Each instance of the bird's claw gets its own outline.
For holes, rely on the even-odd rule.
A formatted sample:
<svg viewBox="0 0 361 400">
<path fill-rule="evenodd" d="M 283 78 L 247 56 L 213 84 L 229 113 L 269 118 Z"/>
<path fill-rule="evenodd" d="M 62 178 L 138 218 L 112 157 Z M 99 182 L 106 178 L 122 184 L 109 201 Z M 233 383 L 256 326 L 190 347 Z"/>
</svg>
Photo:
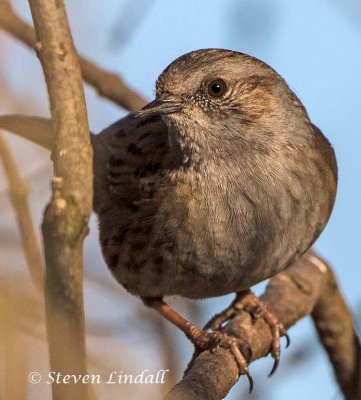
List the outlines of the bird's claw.
<svg viewBox="0 0 361 400">
<path fill-rule="evenodd" d="M 207 331 L 208 330 L 217 331 L 221 331 L 222 329 L 223 324 L 228 321 L 231 320 L 236 313 L 231 304 L 229 307 L 220 313 L 215 315 L 207 322 L 203 328 L 203 330 Z"/>
<path fill-rule="evenodd" d="M 194 345 L 196 350 L 196 355 L 203 351 L 207 350 L 214 354 L 217 349 L 221 347 L 229 351 L 233 355 L 238 367 L 240 375 L 245 375 L 249 381 L 250 393 L 253 389 L 253 380 L 248 369 L 248 363 L 252 356 L 251 348 L 247 342 L 219 331 L 208 332 L 192 326 L 189 332 L 188 336 Z M 189 369 L 192 363 L 186 368 Z M 194 361 L 195 357 L 191 360 Z"/>
<path fill-rule="evenodd" d="M 277 354 L 273 355 L 271 349 L 271 354 L 274 359 L 274 363 L 272 368 L 269 374 L 268 373 L 268 377 L 271 377 L 276 371 L 279 365 L 280 359 L 280 352 Z M 288 348 L 290 344 L 290 339 L 289 335 L 285 332 L 283 332 L 281 336 L 284 336 L 286 339 L 286 344 L 285 348 Z"/>
<path fill-rule="evenodd" d="M 275 355 L 274 360 L 273 366 L 269 374 L 268 373 L 268 377 L 270 377 L 274 374 L 277 369 L 279 365 L 280 357 Z"/>
<path fill-rule="evenodd" d="M 286 344 L 285 348 L 288 348 L 289 347 L 291 343 L 290 336 L 289 337 L 288 333 L 285 332 L 283 335 L 286 339 Z"/>
<path fill-rule="evenodd" d="M 280 351 L 280 339 L 283 335 L 286 339 L 286 349 L 290 344 L 290 339 L 282 323 L 280 323 L 277 317 L 269 310 L 264 302 L 257 297 L 250 291 L 246 291 L 238 294 L 236 298 L 229 307 L 222 312 L 216 315 L 205 325 L 204 329 L 222 330 L 223 324 L 231 319 L 242 310 L 247 311 L 251 316 L 253 323 L 255 323 L 259 318 L 263 318 L 270 328 L 272 333 L 272 342 L 270 350 L 271 355 L 274 359 L 274 363 L 269 376 L 273 375 L 279 366 L 281 349 Z"/>
<path fill-rule="evenodd" d="M 249 373 L 248 371 L 245 375 L 247 377 L 249 385 L 249 394 L 251 394 L 253 390 L 254 386 L 253 378 L 252 377 Z"/>
</svg>

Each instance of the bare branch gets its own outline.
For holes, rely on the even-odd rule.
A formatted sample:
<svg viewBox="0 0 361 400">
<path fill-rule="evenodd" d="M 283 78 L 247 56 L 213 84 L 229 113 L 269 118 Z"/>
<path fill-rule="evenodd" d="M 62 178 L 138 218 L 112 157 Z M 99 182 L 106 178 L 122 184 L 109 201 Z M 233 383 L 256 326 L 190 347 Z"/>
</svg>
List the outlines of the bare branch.
<svg viewBox="0 0 361 400">
<path fill-rule="evenodd" d="M 293 325 L 299 320 L 312 312 L 316 305 L 315 311 L 329 301 L 333 301 L 334 310 L 331 315 L 327 313 L 313 316 L 317 327 L 321 321 L 323 326 L 334 327 L 329 329 L 323 328 L 323 331 L 333 331 L 339 326 L 341 332 L 344 326 L 348 326 L 348 333 L 343 336 L 342 344 L 337 340 L 333 341 L 332 346 L 326 346 L 326 350 L 335 354 L 343 353 L 345 347 L 349 349 L 345 355 L 336 357 L 338 361 L 337 365 L 331 357 L 335 373 L 345 396 L 346 400 L 355 400 L 360 398 L 360 392 L 356 391 L 358 374 L 360 362 L 359 356 L 360 346 L 354 335 L 349 335 L 351 316 L 350 311 L 346 308 L 338 290 L 329 290 L 336 285 L 330 268 L 318 258 L 319 262 L 315 263 L 314 255 L 309 253 L 288 269 L 271 279 L 262 298 L 287 328 Z M 207 351 L 196 358 L 194 363 L 185 374 L 184 378 L 168 393 L 165 400 L 199 400 L 203 399 L 216 400 L 223 399 L 238 379 L 238 369 L 235 361 L 231 354 L 220 348 L 214 355 Z M 269 326 L 260 318 L 256 323 L 252 323 L 251 316 L 246 312 L 242 312 L 225 327 L 225 332 L 247 340 L 252 350 L 252 357 L 251 362 L 268 354 L 272 338 Z M 353 389 L 345 390 L 346 386 Z"/>
<path fill-rule="evenodd" d="M 9 188 L 9 196 L 15 212 L 23 246 L 25 257 L 32 280 L 36 288 L 43 290 L 44 276 L 42 254 L 29 209 L 28 202 L 28 187 L 20 174 L 15 160 L 13 157 L 4 137 L 0 134 L 0 157 L 7 177 Z"/>
<path fill-rule="evenodd" d="M 42 65 L 48 89 L 54 131 L 56 135 L 52 150 L 52 157 L 54 164 L 53 195 L 45 211 L 42 226 L 47 275 L 45 287 L 46 317 L 49 345 L 51 370 L 66 374 L 85 375 L 86 371 L 85 340 L 83 294 L 83 242 L 88 229 L 87 225 L 92 209 L 93 180 L 92 167 L 92 153 L 80 67 L 68 24 L 63 0 L 29 0 L 37 36 L 36 49 Z M 76 384 L 54 384 L 52 388 L 54 399 L 67 399 L 82 400 L 87 398 L 87 387 L 80 382 Z"/>
<path fill-rule="evenodd" d="M 13 115 L 4 115 L 0 116 L 0 128 L 1 128 L 29 140 L 47 149 L 47 150 L 51 150 L 55 140 L 55 133 L 50 119 L 38 117 L 15 114 Z"/>
<path fill-rule="evenodd" d="M 88 84 L 95 88 L 99 95 L 112 101 L 118 105 L 129 111 L 136 111 L 143 107 L 148 102 L 143 97 L 127 86 L 119 76 L 113 73 L 105 71 L 94 63 L 85 58 L 80 56 L 79 61 L 83 78 Z M 36 41 L 34 29 L 15 14 L 10 4 L 7 0 L 0 0 L 0 27 L 7 32 L 32 49 L 36 49 Z"/>
<path fill-rule="evenodd" d="M 327 352 L 334 369 L 336 378 L 344 394 L 346 399 L 361 399 L 361 348 L 355 332 L 353 319 L 337 284 L 335 277 L 330 268 L 325 286 L 311 314 L 321 342 Z"/>
<path fill-rule="evenodd" d="M 110 100 L 125 109 L 132 112 L 141 109 L 148 101 L 126 85 L 118 75 L 114 73 L 104 71 L 99 66 L 83 57 L 79 57 L 82 74 L 85 82 L 94 87 L 97 91 L 99 95 Z"/>
</svg>

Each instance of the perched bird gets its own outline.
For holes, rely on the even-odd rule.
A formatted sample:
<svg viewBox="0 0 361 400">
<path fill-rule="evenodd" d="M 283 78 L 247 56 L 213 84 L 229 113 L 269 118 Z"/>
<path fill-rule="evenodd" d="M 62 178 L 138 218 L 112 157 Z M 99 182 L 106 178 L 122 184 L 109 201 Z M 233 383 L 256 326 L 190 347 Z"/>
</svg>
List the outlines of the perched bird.
<svg viewBox="0 0 361 400">
<path fill-rule="evenodd" d="M 312 124 L 303 105 L 281 76 L 260 60 L 238 52 L 219 49 L 204 49 L 185 54 L 169 65 L 156 81 L 156 98 L 141 110 L 120 120 L 93 138 L 95 178 L 94 208 L 99 217 L 100 241 L 105 261 L 115 278 L 131 293 L 142 298 L 145 304 L 154 308 L 182 330 L 201 351 L 219 345 L 229 349 L 237 360 L 241 373 L 249 374 L 241 340 L 226 335 L 219 330 L 221 324 L 244 306 L 259 313 L 271 326 L 274 338 L 271 353 L 278 364 L 279 352 L 279 337 L 285 334 L 282 324 L 248 289 L 285 269 L 307 251 L 325 227 L 334 204 L 337 182 L 337 167 L 333 149 L 319 129 Z M 237 298 L 228 309 L 215 317 L 207 327 L 216 331 L 202 330 L 192 325 L 173 310 L 162 300 L 164 296 L 177 295 L 195 299 L 225 295 L 234 292 Z"/>
</svg>

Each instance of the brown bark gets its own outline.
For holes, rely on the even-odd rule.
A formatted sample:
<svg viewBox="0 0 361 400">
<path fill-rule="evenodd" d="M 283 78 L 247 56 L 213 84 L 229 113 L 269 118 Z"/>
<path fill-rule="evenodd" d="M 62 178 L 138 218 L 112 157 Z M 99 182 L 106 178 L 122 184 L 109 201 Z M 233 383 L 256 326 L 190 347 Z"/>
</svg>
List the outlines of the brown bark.
<svg viewBox="0 0 361 400">
<path fill-rule="evenodd" d="M 313 311 L 312 315 L 318 332 L 332 363 L 336 377 L 346 399 L 351 400 L 361 399 L 361 394 L 359 386 L 360 370 L 360 345 L 354 334 L 351 314 L 336 287 L 336 282 L 329 266 L 314 255 L 309 255 L 303 257 L 291 267 L 271 279 L 265 292 L 261 297 L 272 311 L 277 315 L 282 323 L 288 328 Z M 213 355 L 207 351 L 198 356 L 181 381 L 169 393 L 164 400 L 218 400 L 224 398 L 239 378 L 237 364 L 230 353 L 222 349 L 218 349 Z M 229 322 L 224 331 L 248 341 L 252 350 L 251 363 L 259 358 L 267 356 L 271 343 L 271 333 L 268 325 L 261 318 L 254 324 L 248 312 L 242 312 Z M 329 341 L 327 332 L 337 332 L 336 340 Z"/>
<path fill-rule="evenodd" d="M 55 134 L 51 120 L 46 118 L 26 116 L 17 114 L 12 115 L 0 115 L 0 127 L 5 130 L 16 134 L 26 139 L 31 141 L 48 150 L 51 150 L 55 139 Z"/>
<path fill-rule="evenodd" d="M 63 374 L 86 375 L 86 369 L 84 314 L 83 305 L 83 242 L 88 229 L 87 225 L 92 209 L 92 153 L 80 67 L 68 24 L 63 1 L 59 0 L 29 0 L 36 33 L 36 49 L 43 68 L 48 90 L 55 138 L 52 150 L 52 157 L 54 165 L 53 195 L 44 213 L 42 228 L 46 267 L 45 297 L 46 303 L 46 319 L 49 344 L 51 370 Z M 52 384 L 53 399 L 67 399 L 78 400 L 87 398 L 87 389 L 85 385 L 79 384 Z"/>
<path fill-rule="evenodd" d="M 346 399 L 361 399 L 361 349 L 359 340 L 355 334 L 354 321 L 336 281 L 334 274 L 329 272 L 326 277 L 324 288 L 319 297 L 313 310 L 311 315 L 313 320 L 320 340 L 328 355 L 334 370 L 337 381 Z"/>
</svg>

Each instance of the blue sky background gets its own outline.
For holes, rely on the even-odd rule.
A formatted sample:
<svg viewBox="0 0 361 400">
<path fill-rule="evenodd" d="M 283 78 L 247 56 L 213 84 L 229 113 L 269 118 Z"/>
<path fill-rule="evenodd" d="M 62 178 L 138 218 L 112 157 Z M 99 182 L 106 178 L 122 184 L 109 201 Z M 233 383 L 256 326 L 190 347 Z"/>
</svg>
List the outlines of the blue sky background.
<svg viewBox="0 0 361 400">
<path fill-rule="evenodd" d="M 150 99 L 153 95 L 155 79 L 168 63 L 183 53 L 199 48 L 214 47 L 228 48 L 251 54 L 270 64 L 283 76 L 305 105 L 313 121 L 327 136 L 335 148 L 339 166 L 339 187 L 337 201 L 331 220 L 315 246 L 333 265 L 346 298 L 354 311 L 360 308 L 361 302 L 361 223 L 361 36 L 361 6 L 358 1 L 310 0 L 300 1 L 272 0 L 185 0 L 179 1 L 159 0 L 155 1 L 80 0 L 66 2 L 76 45 L 81 52 L 101 65 L 120 73 L 129 83 Z M 292 345 L 284 354 L 290 358 L 298 343 L 308 343 L 314 356 L 292 372 L 282 368 L 282 361 L 278 372 L 272 380 L 271 390 L 264 399 L 268 400 L 305 399 L 334 399 L 341 398 L 334 382 L 331 369 L 322 350 L 319 346 L 311 323 L 306 319 L 290 331 Z M 3 66 L 16 93 L 46 100 L 46 92 L 33 88 L 45 87 L 36 57 L 29 58 L 29 51 L 17 45 L 9 56 L 14 61 Z M 124 114 L 109 102 L 100 100 L 91 88 L 86 90 L 91 129 L 97 132 Z M 266 376 L 271 367 L 271 360 L 266 359 L 252 365 L 251 370 L 257 377 L 256 385 L 268 387 Z M 204 318 L 228 304 L 230 297 L 203 302 Z M 98 252 L 95 233 L 88 241 L 88 259 L 99 259 L 97 268 L 105 268 Z M 97 313 L 96 306 L 100 300 L 89 287 L 86 292 L 87 313 Z M 18 11 L 29 19 L 26 1 L 16 0 L 15 4 Z M 185 364 L 191 349 L 180 336 L 179 340 Z M 246 383 L 242 381 L 230 394 L 229 399 L 239 398 L 239 392 Z M 144 13 L 138 13 L 143 4 L 147 4 Z"/>
</svg>

